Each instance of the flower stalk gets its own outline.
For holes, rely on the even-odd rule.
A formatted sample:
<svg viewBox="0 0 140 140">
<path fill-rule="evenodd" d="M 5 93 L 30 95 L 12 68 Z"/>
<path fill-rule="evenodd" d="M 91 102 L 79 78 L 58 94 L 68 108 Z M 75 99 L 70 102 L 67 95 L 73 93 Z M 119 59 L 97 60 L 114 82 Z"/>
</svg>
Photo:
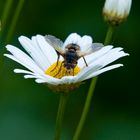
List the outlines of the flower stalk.
<svg viewBox="0 0 140 140">
<path fill-rule="evenodd" d="M 104 45 L 106 45 L 110 44 L 112 39 L 115 26 L 109 25 L 108 29 L 104 43 Z"/>
<path fill-rule="evenodd" d="M 0 35 L 1 39 L 3 36 L 5 27 L 7 23 L 10 12 L 11 9 L 13 4 L 13 0 L 7 0 L 5 4 L 4 10 L 2 14 L 1 19 L 2 29 Z"/>
<path fill-rule="evenodd" d="M 88 114 L 92 99 L 95 89 L 95 88 L 97 81 L 98 77 L 93 77 L 95 78 L 92 78 L 90 86 L 88 92 L 87 96 L 83 110 L 80 120 L 76 129 L 75 133 L 73 137 L 73 140 L 78 140 L 82 131 L 84 125 L 86 120 L 87 114 Z M 110 25 L 108 28 L 108 30 L 105 38 L 104 45 L 107 45 L 111 42 L 114 30 L 114 27 Z"/>
<path fill-rule="evenodd" d="M 88 114 L 91 103 L 91 102 L 93 95 L 94 92 L 92 91 L 94 91 L 97 79 L 97 77 L 96 77 L 92 79 L 89 89 L 87 98 L 86 99 L 86 100 L 82 114 L 78 125 L 74 136 L 73 139 L 74 140 L 78 140 L 84 125 L 87 115 Z"/>
<path fill-rule="evenodd" d="M 54 140 L 60 140 L 61 132 L 62 128 L 62 124 L 64 116 L 65 109 L 67 101 L 68 95 L 67 93 L 61 93 L 60 96 L 60 98 L 58 110 L 56 121 L 55 131 Z"/>
<path fill-rule="evenodd" d="M 4 44 L 9 43 L 9 42 L 11 39 L 13 35 L 14 30 L 19 16 L 23 6 L 24 2 L 24 0 L 19 0 L 17 7 L 15 11 L 15 13 L 13 17 L 9 28 L 8 29 L 8 33 L 7 33 L 5 38 L 5 29 L 7 28 L 6 25 L 7 27 L 7 22 L 9 19 L 9 14 L 10 14 L 13 3 L 13 0 L 7 0 L 4 8 L 4 11 L 1 18 L 1 23 L 2 21 L 1 25 L 2 24 L 0 28 L 2 28 L 0 34 L 0 39 L 1 41 L 4 40 L 3 42 L 0 42 L 2 44 Z M 5 50 L 3 47 L 1 52 L 2 52 L 0 55 L 0 65 L 2 68 L 4 64 L 4 60 L 1 54 L 2 54 L 6 51 Z M 1 69 L 0 71 L 1 73 Z"/>
<path fill-rule="evenodd" d="M 9 43 L 9 42 L 11 39 L 16 25 L 20 14 L 23 7 L 24 3 L 25 0 L 19 0 L 17 7 L 15 11 L 15 13 L 13 17 L 9 31 L 7 35 L 6 40 L 5 42 L 8 43 Z"/>
</svg>

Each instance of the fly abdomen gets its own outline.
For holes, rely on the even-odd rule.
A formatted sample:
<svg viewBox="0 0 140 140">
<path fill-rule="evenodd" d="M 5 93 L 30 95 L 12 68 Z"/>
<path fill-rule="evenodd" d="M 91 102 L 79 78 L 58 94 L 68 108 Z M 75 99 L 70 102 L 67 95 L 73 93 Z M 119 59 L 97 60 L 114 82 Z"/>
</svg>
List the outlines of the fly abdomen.
<svg viewBox="0 0 140 140">
<path fill-rule="evenodd" d="M 67 69 L 71 69 L 75 68 L 75 67 L 77 64 L 78 57 L 76 53 L 77 52 L 69 51 L 65 54 L 64 60 L 65 58 L 64 62 L 65 60 L 64 65 Z"/>
<path fill-rule="evenodd" d="M 67 63 L 72 63 L 78 60 L 78 58 L 75 52 L 67 52 L 65 56 L 65 61 L 66 59 Z"/>
</svg>

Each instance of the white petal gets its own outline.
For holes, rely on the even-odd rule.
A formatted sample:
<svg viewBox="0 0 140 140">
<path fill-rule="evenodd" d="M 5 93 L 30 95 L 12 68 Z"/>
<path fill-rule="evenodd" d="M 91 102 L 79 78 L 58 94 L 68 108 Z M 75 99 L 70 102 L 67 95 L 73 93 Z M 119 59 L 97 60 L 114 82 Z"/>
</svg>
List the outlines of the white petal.
<svg viewBox="0 0 140 140">
<path fill-rule="evenodd" d="M 122 52 L 124 51 L 119 51 L 123 49 L 122 48 L 115 48 L 111 50 L 107 53 L 95 61 L 94 61 L 90 64 L 93 65 L 93 66 L 99 64 L 97 65 L 102 65 L 103 67 L 111 63 L 120 58 L 128 55 L 129 54 Z"/>
<path fill-rule="evenodd" d="M 75 83 L 75 80 L 76 76 L 65 76 L 61 79 L 61 83 L 59 84 L 68 84 Z"/>
<path fill-rule="evenodd" d="M 37 66 L 37 65 L 29 56 L 19 49 L 11 45 L 7 45 L 6 47 L 8 51 L 12 53 L 13 55 L 14 56 L 10 55 L 12 56 L 8 55 L 4 55 L 10 58 L 24 66 L 33 72 L 42 73 L 44 72 Z"/>
<path fill-rule="evenodd" d="M 39 47 L 39 46 L 36 41 L 35 37 L 32 37 L 32 40 L 31 40 L 28 38 L 24 36 L 21 36 L 17 39 L 19 39 L 19 41 L 23 47 L 30 55 L 38 65 L 39 66 L 44 70 L 48 68 L 50 65 L 46 59 L 43 53 Z"/>
<path fill-rule="evenodd" d="M 41 79 L 36 79 L 35 82 L 38 83 L 45 83 L 47 82 Z"/>
<path fill-rule="evenodd" d="M 54 85 L 57 85 L 61 83 L 60 79 L 54 78 L 51 76 L 45 74 L 44 72 L 40 73 L 37 71 L 34 73 L 32 74 L 36 77 L 33 78 L 37 78 L 41 79 L 46 83 Z M 24 66 L 30 70 L 34 72 L 34 68 L 33 70 L 32 67 L 30 67 L 24 63 L 23 63 L 17 59 L 13 56 L 8 54 L 5 54 L 5 56 L 19 63 Z M 21 73 L 19 72 L 23 73 L 26 73 L 26 71 L 28 75 L 28 71 L 20 70 L 15 70 L 15 72 L 19 73 L 17 72 Z"/>
<path fill-rule="evenodd" d="M 38 78 L 36 76 L 32 75 L 24 75 L 25 80 L 26 79 L 33 78 Z"/>
<path fill-rule="evenodd" d="M 43 80 L 47 80 L 42 76 L 37 74 L 29 75 L 31 74 L 27 75 L 24 75 L 24 77 L 25 79 L 32 78 L 38 79 L 39 78 Z"/>
<path fill-rule="evenodd" d="M 14 72 L 17 73 L 30 74 L 34 74 L 31 72 L 26 70 L 18 69 L 14 69 Z"/>
<path fill-rule="evenodd" d="M 45 77 L 44 74 L 41 75 L 37 73 L 33 73 L 29 71 L 20 69 L 14 69 L 14 72 L 17 73 L 27 74 L 29 75 L 25 75 L 24 78 L 37 78 L 46 79 L 46 75 Z"/>
<path fill-rule="evenodd" d="M 129 56 L 129 54 L 128 53 L 124 53 L 123 51 L 120 52 L 113 55 L 113 53 L 111 57 L 111 55 L 107 57 L 105 63 L 104 61 L 103 67 L 115 61 L 120 58 L 125 56 Z"/>
<path fill-rule="evenodd" d="M 82 52 L 83 50 L 83 52 L 89 49 L 90 46 L 91 48 L 92 44 L 92 38 L 89 36 L 86 35 L 84 36 L 79 40 L 78 44 L 80 47 Z"/>
<path fill-rule="evenodd" d="M 83 81 L 84 78 L 87 77 L 94 72 L 98 71 L 101 67 L 102 69 L 102 67 L 103 66 L 98 64 L 93 66 L 91 65 L 85 68 L 79 73 L 78 74 L 77 76 L 76 74 L 76 79 L 74 80 L 79 81 Z"/>
<path fill-rule="evenodd" d="M 54 85 L 57 85 L 61 83 L 61 79 L 58 79 L 48 75 L 44 74 L 39 77 L 38 75 L 37 78 L 37 79 L 41 79 L 46 83 Z M 41 77 L 41 76 L 42 76 L 43 77 Z"/>
<path fill-rule="evenodd" d="M 63 49 L 64 48 L 69 44 L 73 43 L 74 44 L 78 44 L 79 41 L 80 43 L 81 37 L 81 36 L 76 33 L 71 33 L 66 39 L 63 45 Z"/>
<path fill-rule="evenodd" d="M 59 83 L 59 79 L 54 78 L 50 76 L 43 74 L 45 75 L 38 75 L 37 73 L 33 73 L 33 74 L 24 75 L 25 80 L 26 79 L 31 78 L 39 79 L 43 81 L 44 81 L 44 83 L 55 85 L 58 85 Z"/>
<path fill-rule="evenodd" d="M 116 17 L 116 15 L 119 19 L 121 16 L 121 18 L 128 16 L 128 14 L 129 14 L 132 2 L 132 0 L 106 0 L 105 3 L 104 8 L 104 12 L 108 14 L 108 15 L 114 17 L 112 16 Z"/>
<path fill-rule="evenodd" d="M 56 52 L 53 47 L 48 44 L 44 37 L 45 36 L 37 35 L 36 38 L 39 45 L 42 51 L 46 57 L 46 61 L 47 61 L 51 62 L 49 63 L 52 64 L 57 61 L 57 56 Z"/>
<path fill-rule="evenodd" d="M 116 65 L 112 65 L 104 68 L 95 72 L 94 72 L 88 76 L 83 79 L 84 80 L 86 80 L 99 75 L 105 72 L 113 69 L 118 68 L 124 65 L 122 64 L 114 64 Z"/>
<path fill-rule="evenodd" d="M 82 79 L 83 79 L 89 75 L 97 71 L 107 65 L 120 58 L 128 55 L 128 54 L 123 52 L 122 50 L 121 52 L 122 48 L 115 48 L 111 50 L 106 53 L 102 56 L 97 59 L 91 63 L 90 64 L 88 67 L 83 68 L 79 74 L 77 76 L 78 80 L 82 81 Z"/>
<path fill-rule="evenodd" d="M 51 83 L 49 84 L 57 85 L 59 82 L 57 79 L 47 75 L 43 72 L 44 73 L 40 73 L 36 72 L 34 73 L 30 73 L 36 77 L 33 78 L 39 78 L 43 80 L 45 80 L 46 83 Z M 26 65 L 24 64 L 23 64 L 17 60 L 14 56 L 6 54 L 4 55 L 8 57 L 11 59 L 12 59 L 17 62 L 23 65 L 24 66 Z M 14 72 L 27 72 L 27 74 L 30 72 L 27 71 L 22 70 L 24 71 L 20 70 L 22 71 L 18 70 L 17 70 Z M 29 67 L 27 66 L 26 66 L 27 68 Z M 30 68 L 29 68 L 30 70 L 32 69 Z"/>
<path fill-rule="evenodd" d="M 104 47 L 98 51 L 86 56 L 85 55 L 85 59 L 88 65 L 89 65 L 94 62 L 101 57 L 111 50 L 113 47 L 114 46 L 110 45 Z M 78 61 L 78 65 L 82 70 L 85 66 L 86 68 L 85 61 L 84 63 L 83 58 L 82 58 Z"/>
<path fill-rule="evenodd" d="M 27 65 L 24 63 L 15 58 L 13 55 L 7 54 L 5 54 L 3 55 L 15 61 L 25 67 L 33 72 L 34 72 L 35 69 L 28 65 Z"/>
<path fill-rule="evenodd" d="M 38 51 L 39 58 L 42 60 L 40 61 L 44 68 L 45 71 L 50 65 L 50 61 L 49 63 L 48 57 L 46 57 L 45 52 L 41 49 L 39 44 L 37 40 L 37 37 L 35 36 L 32 37 L 32 43 L 37 47 L 35 48 L 39 48 L 35 50 Z"/>
</svg>

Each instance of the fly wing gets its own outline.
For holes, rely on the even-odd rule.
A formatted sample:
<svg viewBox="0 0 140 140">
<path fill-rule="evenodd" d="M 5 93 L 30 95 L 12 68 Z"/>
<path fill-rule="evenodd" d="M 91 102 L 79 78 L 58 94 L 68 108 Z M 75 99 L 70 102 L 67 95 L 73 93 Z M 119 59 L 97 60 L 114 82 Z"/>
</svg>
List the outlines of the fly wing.
<svg viewBox="0 0 140 140">
<path fill-rule="evenodd" d="M 97 51 L 104 47 L 105 46 L 101 43 L 95 43 L 91 44 L 93 45 L 93 50 L 96 51 Z"/>
<path fill-rule="evenodd" d="M 85 57 L 83 56 L 88 55 L 95 52 L 99 50 L 103 47 L 105 46 L 101 43 L 93 43 L 86 51 L 82 52 L 83 51 L 78 51 L 77 53 L 79 57 Z"/>
<path fill-rule="evenodd" d="M 56 51 L 62 55 L 65 53 L 63 49 L 62 48 L 63 42 L 59 39 L 51 35 L 47 35 L 46 34 L 45 39 Z"/>
</svg>

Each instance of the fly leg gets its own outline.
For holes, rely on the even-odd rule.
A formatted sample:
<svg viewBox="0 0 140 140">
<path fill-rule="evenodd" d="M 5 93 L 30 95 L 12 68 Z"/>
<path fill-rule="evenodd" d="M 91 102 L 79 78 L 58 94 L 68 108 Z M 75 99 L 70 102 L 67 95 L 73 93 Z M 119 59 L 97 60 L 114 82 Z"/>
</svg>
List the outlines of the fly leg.
<svg viewBox="0 0 140 140">
<path fill-rule="evenodd" d="M 82 57 L 87 67 L 88 67 L 88 65 L 86 61 L 84 56 Z"/>
<path fill-rule="evenodd" d="M 65 76 L 69 76 L 70 74 L 70 70 L 67 70 L 66 68 L 65 75 Z"/>
<path fill-rule="evenodd" d="M 57 61 L 56 65 L 51 71 L 51 72 L 55 70 L 58 65 L 59 60 L 60 56 L 59 52 L 58 54 L 57 52 L 58 58 L 57 56 Z"/>
<path fill-rule="evenodd" d="M 64 61 L 63 61 L 60 66 L 59 71 L 53 76 L 55 77 L 59 74 L 64 63 Z"/>
<path fill-rule="evenodd" d="M 74 75 L 74 67 L 73 69 L 73 77 Z"/>
<path fill-rule="evenodd" d="M 75 76 L 74 75 L 74 69 L 73 67 L 71 72 L 71 70 L 69 71 L 67 71 L 69 75 Z"/>
</svg>

